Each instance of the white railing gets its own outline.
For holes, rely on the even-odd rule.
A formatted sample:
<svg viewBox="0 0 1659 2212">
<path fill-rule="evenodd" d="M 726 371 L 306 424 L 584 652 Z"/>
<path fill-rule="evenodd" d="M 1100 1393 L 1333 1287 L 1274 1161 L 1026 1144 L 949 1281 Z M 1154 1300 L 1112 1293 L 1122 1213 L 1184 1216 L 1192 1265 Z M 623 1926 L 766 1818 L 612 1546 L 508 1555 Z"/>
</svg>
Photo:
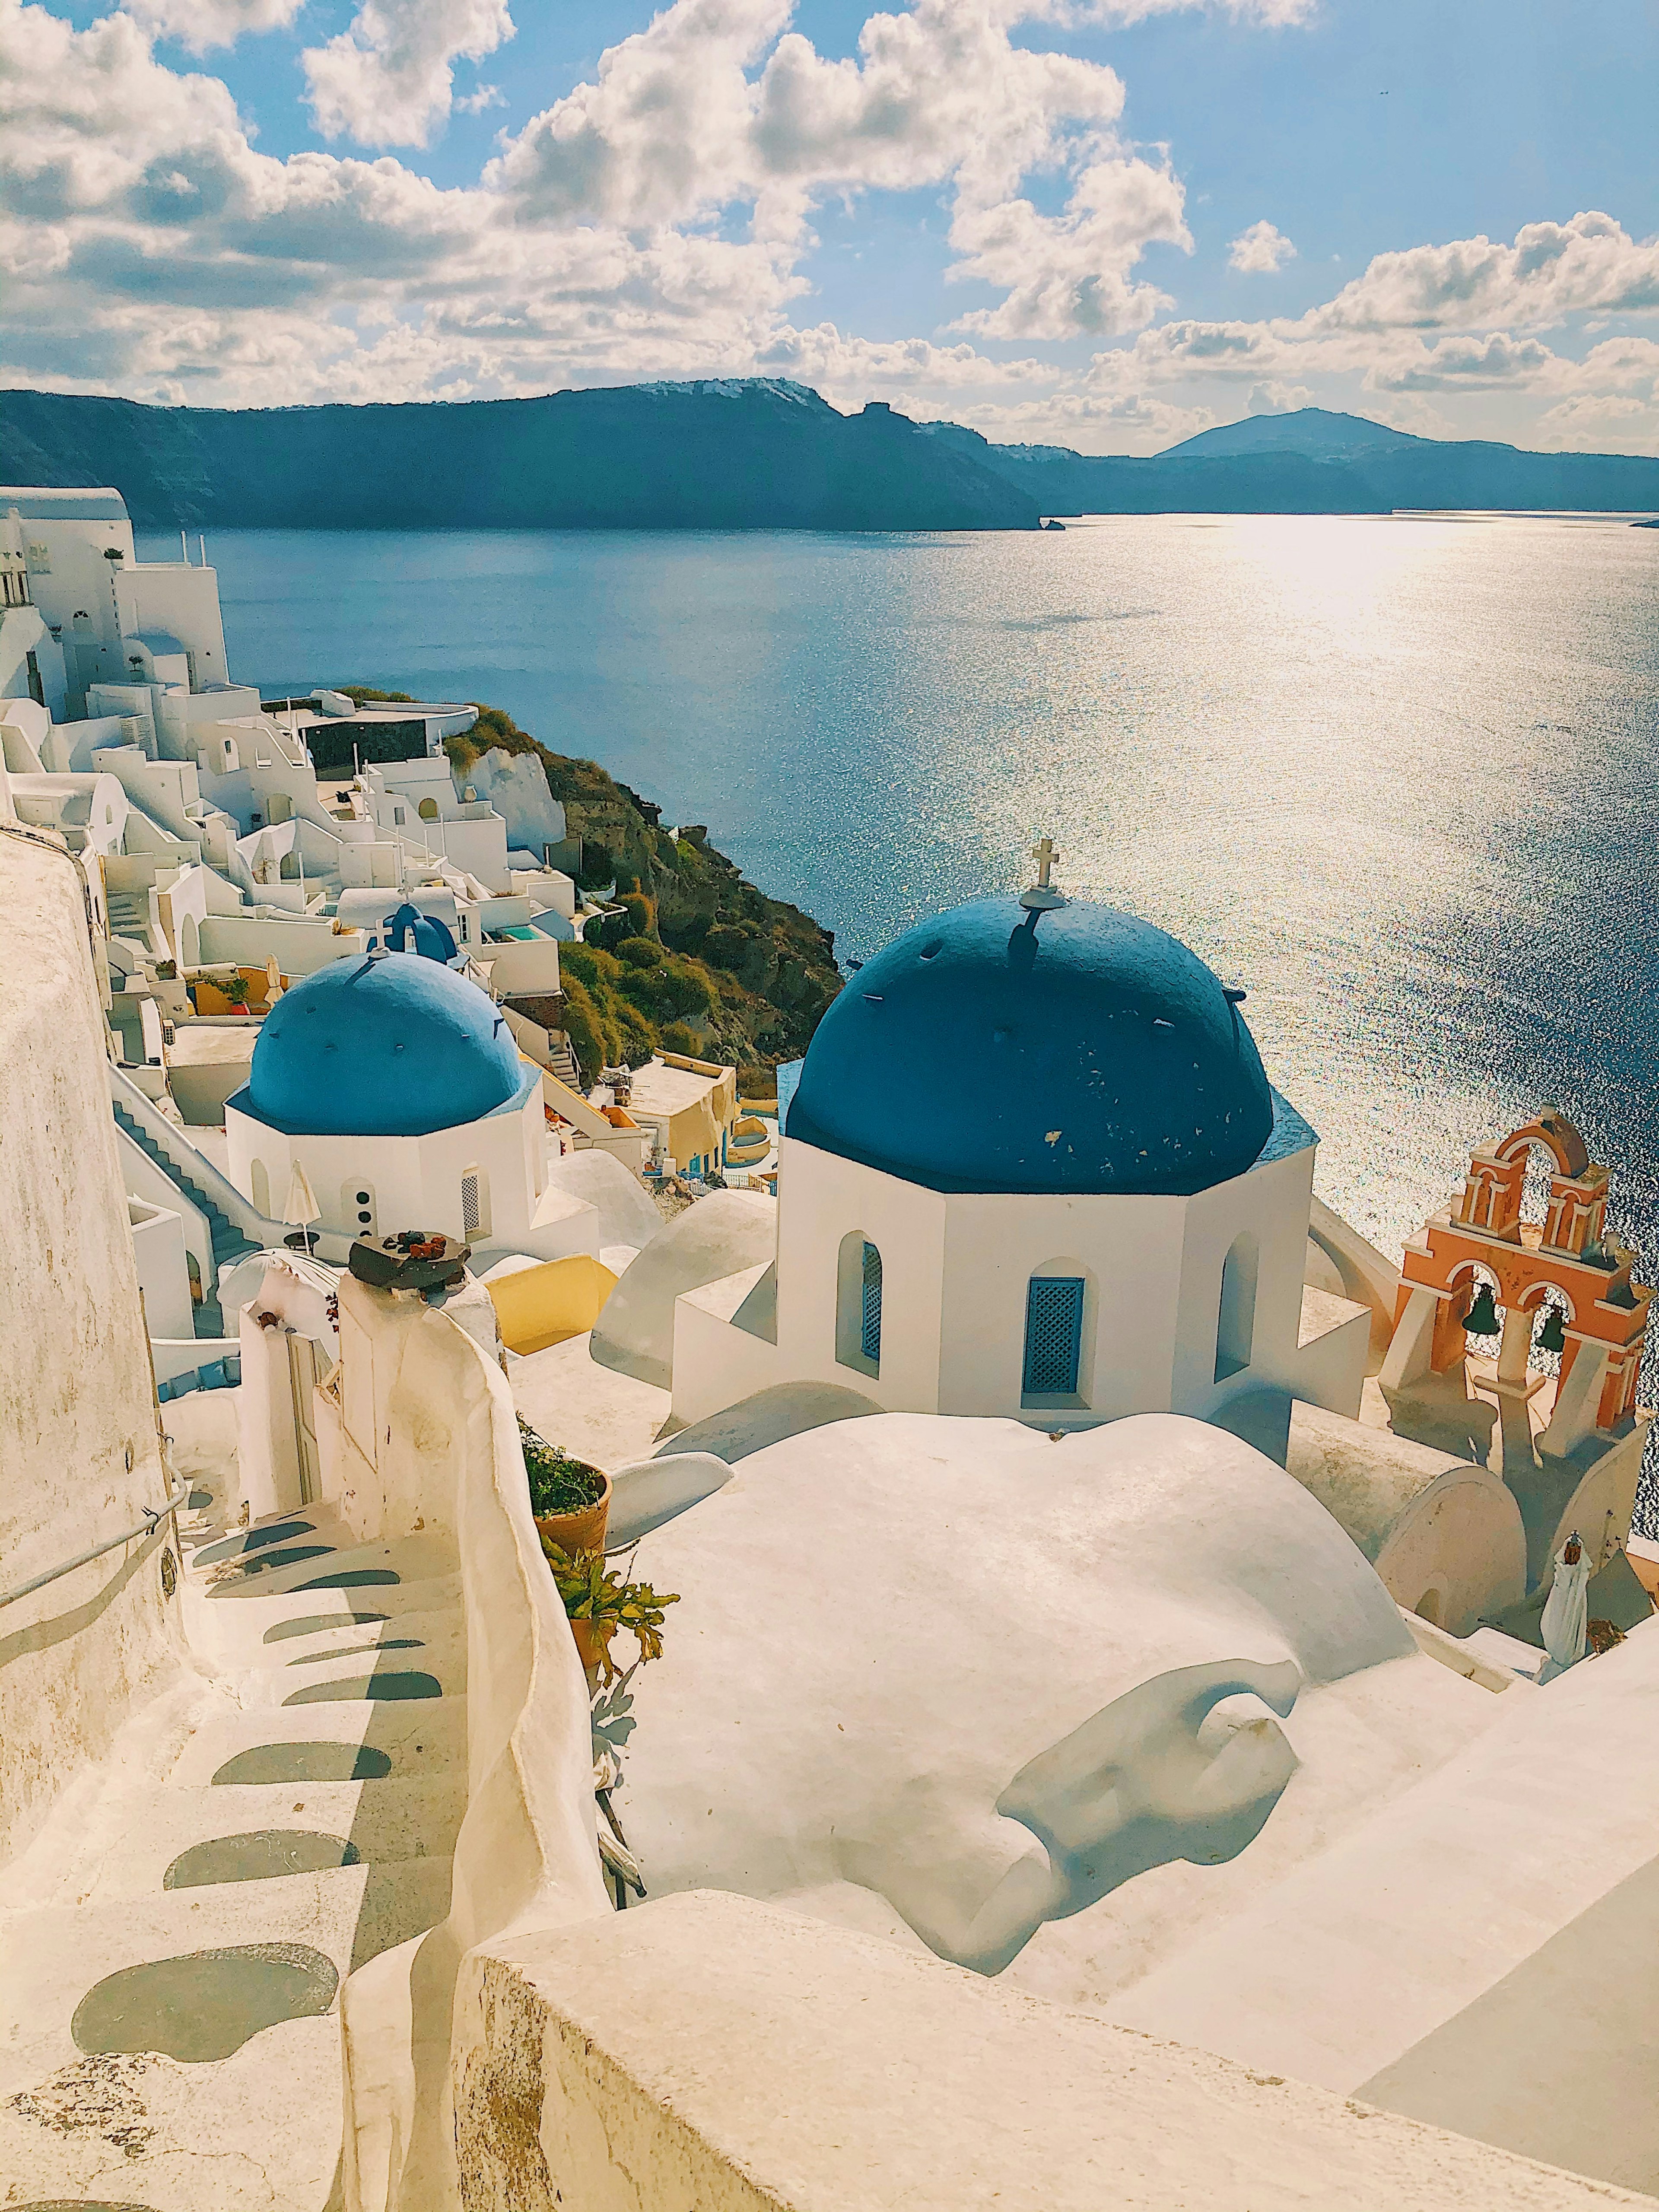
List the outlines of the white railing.
<svg viewBox="0 0 1659 2212">
<path fill-rule="evenodd" d="M 204 1153 L 192 1145 L 122 1070 L 111 1062 L 109 1068 L 112 1097 L 162 1151 L 171 1164 L 209 1199 L 248 1240 L 271 1248 L 282 1246 L 289 1231 L 284 1224 L 264 1218 Z"/>
</svg>

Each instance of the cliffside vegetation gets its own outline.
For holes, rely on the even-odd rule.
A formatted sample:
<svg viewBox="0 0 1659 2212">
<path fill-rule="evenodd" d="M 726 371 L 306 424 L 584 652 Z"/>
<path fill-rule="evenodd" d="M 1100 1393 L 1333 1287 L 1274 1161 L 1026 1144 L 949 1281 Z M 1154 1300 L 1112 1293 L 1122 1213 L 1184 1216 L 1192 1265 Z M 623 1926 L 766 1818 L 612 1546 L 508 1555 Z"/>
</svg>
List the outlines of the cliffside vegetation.
<svg viewBox="0 0 1659 2212">
<path fill-rule="evenodd" d="M 501 709 L 482 705 L 473 730 L 445 742 L 453 763 L 462 774 L 491 748 L 539 757 L 551 793 L 564 806 L 569 834 L 581 842 L 580 880 L 592 890 L 615 886 L 619 913 L 587 932 L 587 942 L 560 946 L 568 1030 L 584 1075 L 592 1080 L 604 1063 L 639 1065 L 658 1049 L 736 1064 L 745 1094 L 770 1095 L 776 1062 L 799 1056 L 842 981 L 834 959 L 832 934 L 791 904 L 765 896 L 711 844 L 702 825 L 665 829 L 659 809 L 589 761 L 555 754 L 526 732 Z"/>
</svg>

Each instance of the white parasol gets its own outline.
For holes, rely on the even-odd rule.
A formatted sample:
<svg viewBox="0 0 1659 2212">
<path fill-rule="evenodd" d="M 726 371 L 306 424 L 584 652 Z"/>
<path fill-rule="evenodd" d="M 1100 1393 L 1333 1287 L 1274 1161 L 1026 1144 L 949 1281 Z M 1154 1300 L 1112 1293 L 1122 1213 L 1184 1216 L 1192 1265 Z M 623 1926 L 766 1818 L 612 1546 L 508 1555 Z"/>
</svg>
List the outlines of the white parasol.
<svg viewBox="0 0 1659 2212">
<path fill-rule="evenodd" d="M 283 1222 L 307 1231 L 307 1249 L 311 1250 L 310 1224 L 320 1218 L 320 1209 L 301 1165 L 296 1161 L 293 1168 L 283 1217 Z"/>
</svg>

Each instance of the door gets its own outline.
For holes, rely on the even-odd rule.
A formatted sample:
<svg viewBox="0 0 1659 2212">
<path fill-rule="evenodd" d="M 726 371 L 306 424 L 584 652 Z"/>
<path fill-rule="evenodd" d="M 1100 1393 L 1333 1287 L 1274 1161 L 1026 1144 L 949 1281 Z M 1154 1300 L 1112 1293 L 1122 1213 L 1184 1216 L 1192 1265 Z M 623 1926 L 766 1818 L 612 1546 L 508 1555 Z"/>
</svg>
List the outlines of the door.
<svg viewBox="0 0 1659 2212">
<path fill-rule="evenodd" d="M 324 1378 L 325 1357 L 315 1340 L 291 1332 L 287 1338 L 300 1486 L 300 1502 L 302 1506 L 318 1503 L 321 1494 L 320 1462 L 316 1437 L 313 1392 Z"/>
</svg>

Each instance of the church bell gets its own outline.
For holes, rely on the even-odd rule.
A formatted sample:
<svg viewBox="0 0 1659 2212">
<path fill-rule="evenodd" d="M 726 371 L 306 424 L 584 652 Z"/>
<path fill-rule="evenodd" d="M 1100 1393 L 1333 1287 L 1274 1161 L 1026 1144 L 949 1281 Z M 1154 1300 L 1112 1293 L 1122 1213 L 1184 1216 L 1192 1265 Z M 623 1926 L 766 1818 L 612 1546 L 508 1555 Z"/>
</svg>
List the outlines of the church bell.
<svg viewBox="0 0 1659 2212">
<path fill-rule="evenodd" d="M 1562 1311 L 1559 1306 L 1552 1306 L 1547 1312 L 1543 1327 L 1535 1340 L 1537 1350 L 1559 1355 L 1565 1351 L 1566 1343 Z"/>
<path fill-rule="evenodd" d="M 1478 1293 L 1464 1320 L 1463 1327 L 1468 1334 L 1481 1336 L 1492 1336 L 1499 1334 L 1500 1325 L 1491 1285 L 1484 1282 L 1480 1285 Z"/>
</svg>

